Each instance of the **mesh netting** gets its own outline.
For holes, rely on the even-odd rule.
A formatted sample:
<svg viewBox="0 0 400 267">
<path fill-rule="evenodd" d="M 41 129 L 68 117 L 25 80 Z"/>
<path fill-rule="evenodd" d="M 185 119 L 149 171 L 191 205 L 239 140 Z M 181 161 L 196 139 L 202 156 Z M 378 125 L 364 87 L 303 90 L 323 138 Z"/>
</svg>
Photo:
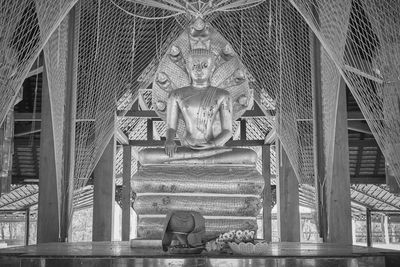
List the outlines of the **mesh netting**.
<svg viewBox="0 0 400 267">
<path fill-rule="evenodd" d="M 57 144 L 63 144 L 64 132 L 64 110 L 66 86 L 66 74 L 68 35 L 68 24 L 69 14 L 62 21 L 59 26 L 50 37 L 43 50 L 45 62 L 45 73 L 44 77 L 47 78 L 47 84 L 49 92 L 51 114 L 54 143 Z M 57 181 L 61 180 L 62 175 L 64 158 L 63 157 L 63 150 L 58 146 L 54 146 L 54 150 L 56 169 Z M 39 25 L 40 29 L 47 27 L 46 22 L 39 20 Z"/>
<path fill-rule="evenodd" d="M 8 193 L 11 189 L 11 185 L 13 158 L 14 149 L 13 148 L 14 144 L 13 140 L 14 128 L 14 114 L 11 110 L 6 116 L 4 123 L 0 127 L 0 196 L 4 193 Z"/>
<path fill-rule="evenodd" d="M 276 108 L 280 117 L 278 133 L 293 165 L 298 178 L 302 182 L 313 183 L 312 126 L 311 89 L 309 38 L 308 27 L 296 10 L 286 1 L 252 1 L 258 8 L 250 8 L 239 1 L 214 1 L 215 8 L 204 5 L 205 1 L 193 2 L 193 8 L 202 8 L 209 11 L 204 12 L 206 21 L 211 22 L 212 26 L 231 44 L 248 70 L 251 87 L 254 91 L 255 101 L 265 110 Z M 175 16 L 173 23 L 178 24 L 171 27 L 172 33 L 167 34 L 168 38 L 162 39 L 161 49 L 154 51 L 152 60 L 142 72 L 138 79 L 141 87 L 130 86 L 135 93 L 138 88 L 148 88 L 153 78 L 159 62 L 169 44 L 183 31 L 189 20 L 186 15 L 178 15 L 178 10 L 165 7 L 164 1 L 125 1 L 121 0 L 112 2 L 122 14 L 128 14 L 138 21 L 146 18 L 156 25 L 166 25 L 170 19 L 165 17 Z M 253 119 L 254 123 L 264 135 L 272 121 L 260 126 L 260 120 Z M 140 135 L 137 130 L 143 128 L 137 125 L 134 132 L 130 132 L 131 137 Z M 169 1 L 175 8 L 179 8 L 183 5 L 178 1 Z M 242 8 L 230 9 L 232 3 Z M 140 49 L 136 36 L 135 46 Z M 231 12 L 222 12 L 225 7 Z M 152 33 L 156 35 L 164 32 L 160 31 Z M 144 11 L 153 9 L 153 13 Z M 123 106 L 129 106 L 126 102 Z M 147 40 L 152 37 L 147 36 Z"/>
<path fill-rule="evenodd" d="M 80 5 L 80 21 L 76 34 L 79 39 L 77 66 L 77 122 L 76 127 L 75 188 L 83 186 L 92 172 L 115 128 L 115 108 L 127 110 L 137 98 L 138 89 L 149 88 L 161 59 L 170 45 L 182 32 L 189 22 L 188 15 L 184 13 L 180 14 L 161 5 L 154 5 L 155 1 L 142 2 L 150 5 L 144 5 L 122 0 L 114 1 L 98 0 L 100 1 L 83 1 Z M 295 78 L 283 75 L 296 71 L 292 58 L 299 55 L 308 55 L 306 42 L 292 42 L 292 48 L 282 49 L 288 45 L 282 42 L 282 30 L 292 22 L 291 34 L 295 34 L 297 25 L 304 25 L 288 3 L 279 4 L 271 2 L 253 1 L 251 6 L 244 1 L 214 1 L 215 6 L 206 14 L 206 18 L 232 45 L 249 71 L 251 84 L 257 102 L 265 110 L 274 108 L 275 100 L 283 121 L 290 122 L 281 127 L 280 136 L 289 151 L 289 156 L 300 179 L 308 179 L 307 163 L 310 156 L 305 149 L 307 133 L 311 133 L 310 122 L 299 123 L 298 119 L 309 120 L 307 106 L 302 102 L 298 105 L 292 105 L 293 110 L 285 111 L 282 107 L 291 101 L 297 101 L 301 97 L 292 92 L 302 92 L 309 89 L 309 81 L 305 79 L 301 68 L 309 68 L 308 63 L 298 68 Z M 61 124 L 63 91 L 65 84 L 65 77 L 62 71 L 65 67 L 67 23 L 61 20 L 76 1 L 17 1 L 11 4 L 2 3 L 2 18 L 7 20 L 8 26 L 2 28 L 2 50 L 1 87 L 3 106 L 10 106 L 20 83 L 46 41 L 50 39 L 44 51 L 48 72 L 48 79 L 53 103 L 60 103 L 52 107 L 54 115 L 53 121 L 56 143 L 60 143 L 63 137 Z M 206 0 L 189 4 L 189 9 L 198 10 L 207 10 Z M 136 126 L 135 131 L 143 131 L 142 122 Z M 306 36 L 306 27 L 300 31 L 300 36 Z M 1 119 L 9 108 L 5 107 L 1 111 Z M 287 80 L 291 80 L 290 85 L 281 86 Z M 264 132 L 262 128 L 255 119 L 254 124 Z M 300 135 L 297 131 L 299 127 L 305 129 Z M 290 9 L 292 13 L 280 12 L 284 9 Z M 56 157 L 60 159 L 62 155 L 56 150 Z M 294 49 L 295 44 L 301 51 Z M 258 8 L 249 8 L 254 4 Z M 60 165 L 62 160 L 56 160 Z"/>
<path fill-rule="evenodd" d="M 57 28 L 61 21 L 76 2 L 76 0 L 66 0 L 50 1 L 38 0 L 8 1 L 2 0 L 0 3 L 0 96 L 0 125 L 3 121 L 8 111 L 14 103 L 21 86 L 33 63 L 46 43 L 53 31 Z"/>
<path fill-rule="evenodd" d="M 115 108 L 127 110 L 137 98 L 139 89 L 149 88 L 160 61 L 169 46 L 182 32 L 189 22 L 187 14 L 177 14 L 163 6 L 138 4 L 125 0 L 111 1 L 83 1 L 80 6 L 80 23 L 76 33 L 79 37 L 77 65 L 77 122 L 76 126 L 75 189 L 83 186 L 88 179 L 115 129 Z M 219 5 L 217 0 L 218 12 L 210 13 L 205 17 L 232 45 L 249 71 L 251 84 L 257 103 L 265 110 L 276 108 L 280 117 L 278 131 L 300 181 L 309 182 L 312 177 L 312 156 L 311 145 L 312 137 L 310 77 L 308 34 L 308 29 L 302 19 L 288 2 L 257 2 L 257 9 L 248 7 L 235 11 L 234 7 L 242 1 L 221 1 L 227 3 Z M 45 51 L 46 63 L 53 64 L 49 73 L 49 81 L 51 88 L 62 84 L 65 78 L 57 69 L 61 69 L 63 63 L 60 59 L 66 51 L 64 39 L 67 28 L 61 24 L 54 35 Z M 131 139 L 144 139 L 145 123 L 140 119 L 119 119 L 118 124 L 124 124 L 124 120 L 131 120 Z M 266 124 L 259 119 L 254 119 L 249 121 L 264 137 L 272 122 Z M 55 131 L 61 133 L 55 138 L 62 138 L 62 134 L 57 127 L 57 115 L 53 120 Z M 46 31 L 46 21 L 39 19 L 41 30 Z M 46 13 L 44 9 L 38 12 L 38 14 Z M 203 4 L 196 8 L 206 8 Z M 230 27 L 238 24 L 241 27 Z"/>
<path fill-rule="evenodd" d="M 400 22 L 398 15 L 400 11 L 400 6 L 396 0 L 384 1 L 373 0 L 339 1 L 317 0 L 319 1 L 290 0 L 299 11 L 316 34 L 324 49 L 322 53 L 323 61 L 322 65 L 323 73 L 331 76 L 323 90 L 333 90 L 337 92 L 337 82 L 341 74 L 359 106 L 390 167 L 393 171 L 398 183 L 400 182 L 400 121 L 400 92 L 399 88 L 400 80 L 400 34 L 399 30 Z M 326 106 L 326 113 L 333 111 L 332 107 Z"/>
<path fill-rule="evenodd" d="M 255 8 L 246 9 L 235 12 L 224 12 L 212 14 L 210 18 L 214 27 L 228 40 L 240 56 L 242 61 L 251 74 L 251 87 L 254 91 L 255 101 L 265 110 L 276 108 L 278 120 L 276 124 L 278 134 L 286 150 L 289 158 L 294 168 L 299 181 L 307 183 L 313 183 L 312 121 L 311 74 L 308 27 L 295 9 L 286 1 L 266 1 Z M 239 27 L 230 27 L 235 24 Z M 270 122 L 262 127 L 267 126 Z"/>
<path fill-rule="evenodd" d="M 114 2 L 106 1 L 82 1 L 79 34 L 78 76 L 76 144 L 76 158 L 75 173 L 76 181 L 75 188 L 84 185 L 94 168 L 115 129 L 115 112 L 118 103 L 118 108 L 127 110 L 137 98 L 138 88 L 147 88 L 161 58 L 169 44 L 182 29 L 180 25 L 183 21 L 177 18 L 167 18 L 160 21 L 143 19 L 122 11 L 113 4 L 117 3 L 129 12 L 148 16 L 161 15 L 168 12 L 158 8 L 126 3 L 125 1 Z M 137 120 L 134 124 L 135 130 L 143 132 L 142 123 Z"/>
</svg>

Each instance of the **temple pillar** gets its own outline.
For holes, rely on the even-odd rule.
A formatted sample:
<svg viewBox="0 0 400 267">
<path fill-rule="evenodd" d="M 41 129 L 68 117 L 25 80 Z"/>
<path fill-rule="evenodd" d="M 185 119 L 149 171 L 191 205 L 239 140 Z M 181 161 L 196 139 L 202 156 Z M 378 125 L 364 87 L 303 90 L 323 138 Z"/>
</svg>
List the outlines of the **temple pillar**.
<svg viewBox="0 0 400 267">
<path fill-rule="evenodd" d="M 385 240 L 385 244 L 388 244 L 389 246 L 390 242 L 389 227 L 389 219 L 387 214 L 382 215 L 385 217 L 383 217 L 384 223 L 383 221 L 384 232 Z"/>
<path fill-rule="evenodd" d="M 318 225 L 320 236 L 324 242 L 352 244 L 351 223 L 350 192 L 349 155 L 348 138 L 346 85 L 341 75 L 327 53 L 322 47 L 316 36 L 312 32 L 310 35 L 311 66 L 313 97 L 313 124 L 314 130 L 313 135 L 314 141 L 313 145 L 316 201 L 316 205 L 318 209 Z M 346 39 L 336 40 L 341 42 L 344 50 L 344 43 Z M 333 103 L 330 105 L 323 105 L 323 103 Z"/>
<path fill-rule="evenodd" d="M 38 243 L 53 242 L 67 242 L 71 236 L 72 202 L 74 185 L 75 139 L 76 107 L 76 81 L 77 47 L 78 39 L 75 35 L 79 22 L 80 7 L 78 3 L 70 12 L 59 25 L 59 29 L 52 34 L 48 43 L 43 49 L 44 61 L 42 96 L 42 107 L 40 149 L 39 184 L 39 195 L 37 237 Z M 53 56 L 55 44 L 66 43 L 66 47 L 55 61 Z"/>
<path fill-rule="evenodd" d="M 387 164 L 386 163 L 385 170 L 386 183 L 389 192 L 395 194 L 399 194 L 400 192 L 400 187 L 398 183 L 391 167 Z"/>
<path fill-rule="evenodd" d="M 263 232 L 264 240 L 268 241 L 272 241 L 272 220 L 271 213 L 272 205 L 271 207 L 272 202 L 271 187 L 270 152 L 270 145 L 263 145 L 262 148 L 262 173 L 264 180 L 263 204 Z"/>
<path fill-rule="evenodd" d="M 114 221 L 115 188 L 115 166 L 116 142 L 113 134 L 94 170 L 94 183 L 93 206 L 93 222 L 92 241 L 113 241 Z"/>
<path fill-rule="evenodd" d="M 129 241 L 130 237 L 131 215 L 131 201 L 132 197 L 131 180 L 131 174 L 132 152 L 132 146 L 123 146 L 123 174 L 122 197 L 122 241 Z"/>
<path fill-rule="evenodd" d="M 317 217 L 317 222 L 316 222 L 319 234 L 323 241 L 326 241 L 327 235 L 327 228 L 325 200 L 324 199 L 325 195 L 323 191 L 323 187 L 325 175 L 325 164 L 324 141 L 324 137 L 322 111 L 322 91 L 321 68 L 321 46 L 319 41 L 312 31 L 310 31 L 311 68 L 312 94 L 313 118 L 313 136 L 314 172 L 315 202 Z"/>
<path fill-rule="evenodd" d="M 63 156 L 63 166 L 62 173 L 64 184 L 62 191 L 63 196 L 61 210 L 61 242 L 67 242 L 72 239 L 72 224 L 73 208 L 72 204 L 74 192 L 75 153 L 76 125 L 77 97 L 77 83 L 76 68 L 78 60 L 78 53 L 77 49 L 79 38 L 76 34 L 76 30 L 79 26 L 80 10 L 80 4 L 78 4 L 72 8 L 68 16 L 68 51 L 66 61 L 66 84 L 65 99 L 63 129 L 64 127 L 63 145 L 64 149 Z"/>
<path fill-rule="evenodd" d="M 37 229 L 37 243 L 58 242 L 60 237 L 60 227 L 61 183 L 60 177 L 57 173 L 53 127 L 52 113 L 47 74 L 46 65 L 44 62 L 42 93 L 42 102 L 41 106 L 42 112 L 41 122 L 40 149 L 39 182 L 38 212 Z"/>
<path fill-rule="evenodd" d="M 338 101 L 337 105 L 334 138 L 332 162 L 327 162 L 327 168 L 332 171 L 327 173 L 325 189 L 327 207 L 327 221 L 328 225 L 327 242 L 334 243 L 339 243 L 352 244 L 351 222 L 350 183 L 349 158 L 348 133 L 347 126 L 347 113 L 346 86 L 344 80 L 341 79 L 338 90 Z"/>
<path fill-rule="evenodd" d="M 13 107 L 8 113 L 5 118 L 2 125 L 0 123 L 0 156 L 1 154 L 0 161 L 0 195 L 5 193 L 9 193 L 11 189 L 12 175 L 12 168 L 14 140 L 14 112 Z"/>
<path fill-rule="evenodd" d="M 280 242 L 300 242 L 300 224 L 299 201 L 299 186 L 297 178 L 287 155 L 280 141 L 277 141 L 276 150 L 277 148 L 277 162 L 279 165 L 277 179 L 277 190 L 278 224 L 278 229 L 280 238 Z"/>
</svg>

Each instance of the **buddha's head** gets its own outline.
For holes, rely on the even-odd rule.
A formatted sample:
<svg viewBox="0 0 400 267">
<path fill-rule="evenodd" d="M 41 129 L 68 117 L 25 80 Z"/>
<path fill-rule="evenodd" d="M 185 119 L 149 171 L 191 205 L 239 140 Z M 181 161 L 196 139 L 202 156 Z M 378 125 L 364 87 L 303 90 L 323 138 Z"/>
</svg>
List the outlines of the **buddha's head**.
<svg viewBox="0 0 400 267">
<path fill-rule="evenodd" d="M 207 83 L 208 85 L 209 80 L 215 69 L 215 56 L 209 51 L 205 49 L 193 49 L 190 53 L 187 59 L 186 64 L 187 71 L 191 78 L 193 83 L 198 84 Z"/>
</svg>

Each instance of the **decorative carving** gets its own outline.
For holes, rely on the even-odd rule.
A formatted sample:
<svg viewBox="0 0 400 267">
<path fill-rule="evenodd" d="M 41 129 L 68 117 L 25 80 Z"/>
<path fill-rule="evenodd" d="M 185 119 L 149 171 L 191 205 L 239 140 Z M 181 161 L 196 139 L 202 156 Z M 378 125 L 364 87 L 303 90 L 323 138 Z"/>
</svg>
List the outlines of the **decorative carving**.
<svg viewBox="0 0 400 267">
<path fill-rule="evenodd" d="M 237 100 L 238 103 L 243 106 L 247 106 L 248 104 L 248 99 L 245 95 L 241 95 Z"/>
<path fill-rule="evenodd" d="M 166 102 L 159 100 L 156 104 L 157 110 L 162 111 L 162 112 L 166 110 L 167 104 L 166 106 Z"/>
</svg>

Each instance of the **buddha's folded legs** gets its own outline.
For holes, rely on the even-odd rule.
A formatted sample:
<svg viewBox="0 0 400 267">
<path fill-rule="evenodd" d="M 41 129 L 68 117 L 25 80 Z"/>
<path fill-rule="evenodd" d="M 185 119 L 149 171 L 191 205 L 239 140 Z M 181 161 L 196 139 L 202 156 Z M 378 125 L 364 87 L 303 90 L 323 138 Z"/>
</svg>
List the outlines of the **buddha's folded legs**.
<svg viewBox="0 0 400 267">
<path fill-rule="evenodd" d="M 175 161 L 171 161 L 171 163 L 181 164 L 185 163 L 186 164 L 203 164 L 207 165 L 220 164 L 248 165 L 255 165 L 257 161 L 257 153 L 250 149 L 243 149 L 235 148 L 230 151 L 207 157 L 199 158 L 184 159 Z"/>
<path fill-rule="evenodd" d="M 184 163 L 193 164 L 243 164 L 250 165 L 256 164 L 257 158 L 257 154 L 251 149 L 221 147 L 209 150 L 195 150 L 184 147 L 179 147 L 172 158 L 168 156 L 163 148 L 153 148 L 145 149 L 139 152 L 139 161 L 142 165 L 159 164 L 163 164 L 167 163 L 174 164 L 186 164 Z"/>
</svg>

